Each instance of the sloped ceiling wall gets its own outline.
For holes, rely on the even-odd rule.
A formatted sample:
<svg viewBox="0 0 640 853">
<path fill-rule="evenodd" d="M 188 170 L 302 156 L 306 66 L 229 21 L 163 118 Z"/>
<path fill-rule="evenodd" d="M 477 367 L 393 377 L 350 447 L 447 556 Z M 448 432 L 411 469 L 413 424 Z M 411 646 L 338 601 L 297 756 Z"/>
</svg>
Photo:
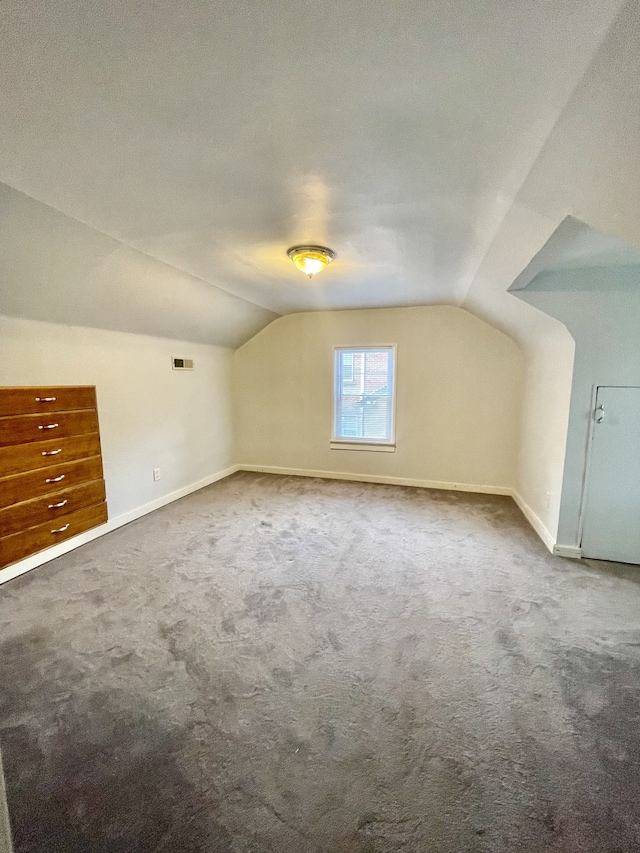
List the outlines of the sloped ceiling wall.
<svg viewBox="0 0 640 853">
<path fill-rule="evenodd" d="M 68 322 L 100 324 L 166 335 L 176 322 L 175 336 L 235 344 L 279 314 L 302 310 L 448 302 L 462 304 L 527 344 L 547 322 L 505 294 L 508 287 L 568 212 L 631 240 L 635 227 L 619 214 L 637 199 L 638 3 L 615 0 L 550 0 L 544 6 L 497 1 L 489 6 L 440 0 L 426 5 L 402 0 L 388 9 L 358 1 L 342 8 L 284 0 L 265 9 L 258 23 L 248 3 L 214 5 L 198 0 L 161 1 L 153 6 L 101 2 L 87 6 L 68 0 L 9 0 L 5 5 L 0 100 L 5 119 L 0 128 L 1 217 L 6 311 L 55 320 L 69 301 Z M 289 263 L 283 249 L 297 238 L 326 239 L 339 250 L 338 260 L 309 289 Z M 60 301 L 27 297 L 34 278 L 19 269 L 40 257 L 40 269 L 59 270 Z M 37 211 L 34 202 L 10 194 L 9 185 L 54 208 Z M 156 278 L 158 287 L 127 287 L 122 282 Z M 113 303 L 104 279 L 114 275 Z M 63 226 L 58 210 L 72 218 Z M 80 220 L 99 230 L 83 231 Z"/>
<path fill-rule="evenodd" d="M 278 315 L 131 248 L 5 185 L 0 183 L 0 314 L 67 324 L 146 334 L 161 337 L 238 347 Z"/>
<path fill-rule="evenodd" d="M 280 0 L 257 7 L 249 0 L 213 4 L 208 0 L 157 0 L 153 3 L 118 0 L 4 0 L 0 60 L 0 181 L 139 251 L 275 313 L 423 304 L 461 303 L 503 221 L 622 4 L 622 0 L 547 0 L 543 3 L 464 0 L 396 0 L 392 3 Z M 338 259 L 310 286 L 290 264 L 284 250 L 295 242 L 324 241 L 338 252 Z M 529 250 L 525 237 L 521 269 L 541 243 Z"/>
</svg>

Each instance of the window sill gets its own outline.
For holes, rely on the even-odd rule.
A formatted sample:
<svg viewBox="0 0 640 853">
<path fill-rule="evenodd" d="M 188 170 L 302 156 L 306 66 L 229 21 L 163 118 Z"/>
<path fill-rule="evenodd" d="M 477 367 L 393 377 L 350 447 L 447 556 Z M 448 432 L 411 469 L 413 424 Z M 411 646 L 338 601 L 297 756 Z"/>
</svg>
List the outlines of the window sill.
<svg viewBox="0 0 640 853">
<path fill-rule="evenodd" d="M 395 444 L 380 444 L 365 442 L 331 441 L 330 444 L 330 449 L 335 450 L 367 451 L 380 452 L 395 452 Z"/>
</svg>

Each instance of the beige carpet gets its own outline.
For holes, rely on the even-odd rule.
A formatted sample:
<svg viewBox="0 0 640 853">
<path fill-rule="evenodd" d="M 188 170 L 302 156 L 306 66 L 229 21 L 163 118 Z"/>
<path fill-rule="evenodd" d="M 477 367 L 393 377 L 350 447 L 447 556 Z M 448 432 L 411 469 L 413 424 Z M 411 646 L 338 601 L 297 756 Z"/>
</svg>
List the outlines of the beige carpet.
<svg viewBox="0 0 640 853">
<path fill-rule="evenodd" d="M 636 575 L 551 557 L 508 498 L 240 473 L 137 521 L 1 588 L 0 727 L 17 853 L 392 853 L 550 853 L 624 853 L 640 850 L 640 589 Z"/>
</svg>

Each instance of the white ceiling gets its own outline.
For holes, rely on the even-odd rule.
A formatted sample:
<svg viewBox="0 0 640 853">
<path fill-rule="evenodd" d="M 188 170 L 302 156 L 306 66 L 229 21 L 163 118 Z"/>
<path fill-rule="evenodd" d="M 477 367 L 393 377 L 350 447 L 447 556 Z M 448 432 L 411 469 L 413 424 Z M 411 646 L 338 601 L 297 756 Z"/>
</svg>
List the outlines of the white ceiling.
<svg viewBox="0 0 640 853">
<path fill-rule="evenodd" d="M 72 325 L 94 327 L 232 347 L 238 347 L 275 319 L 277 315 L 169 266 L 96 231 L 5 185 L 0 183 L 0 314 Z"/>
<path fill-rule="evenodd" d="M 312 309 L 462 302 L 500 226 L 619 9 L 621 0 L 397 0 L 393 2 L 302 0 L 212 2 L 208 0 L 47 0 L 3 0 L 0 63 L 0 181 L 76 220 L 97 231 L 134 251 L 137 270 L 146 254 L 183 273 L 177 280 L 213 284 L 218 289 L 278 313 Z M 308 241 L 327 243 L 339 258 L 310 284 L 284 254 L 291 244 Z M 116 303 L 101 306 L 103 325 L 115 324 Z M 86 274 L 69 277 L 69 291 L 86 289 Z M 247 322 L 247 329 L 273 317 L 265 312 Z M 102 267 L 98 287 L 108 287 L 109 277 Z"/>
</svg>

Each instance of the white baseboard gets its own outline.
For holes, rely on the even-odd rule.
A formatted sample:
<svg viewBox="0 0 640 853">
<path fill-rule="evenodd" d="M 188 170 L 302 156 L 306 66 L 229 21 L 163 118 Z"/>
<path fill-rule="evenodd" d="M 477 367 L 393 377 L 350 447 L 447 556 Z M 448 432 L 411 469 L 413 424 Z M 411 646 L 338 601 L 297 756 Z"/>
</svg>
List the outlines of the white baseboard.
<svg viewBox="0 0 640 853">
<path fill-rule="evenodd" d="M 512 497 L 532 527 L 539 536 L 551 553 L 555 553 L 556 542 L 554 538 L 547 529 L 542 521 L 532 509 L 524 500 L 514 487 L 511 491 Z"/>
<path fill-rule="evenodd" d="M 463 491 L 474 493 L 511 496 L 550 552 L 563 556 L 580 557 L 579 549 L 573 549 L 573 553 L 568 553 L 569 548 L 561 553 L 555 550 L 556 546 L 555 540 L 537 515 L 513 487 L 463 483 L 385 476 L 317 470 L 288 468 L 276 466 L 261 466 L 241 463 L 237 468 L 242 471 L 332 479 L 372 483 L 406 486 L 420 488 Z"/>
<path fill-rule="evenodd" d="M 437 489 L 509 496 L 513 498 L 529 522 L 551 553 L 564 557 L 581 558 L 581 548 L 557 544 L 540 519 L 513 487 L 462 483 L 333 471 L 289 468 L 276 466 L 262 466 L 247 464 L 236 464 L 109 520 L 104 524 L 14 564 L 0 571 L 0 585 L 149 513 L 239 471 L 309 477 L 433 489 Z"/>
<path fill-rule="evenodd" d="M 553 553 L 558 556 L 575 559 L 582 559 L 582 554 L 581 547 L 561 544 L 556 544 L 553 549 Z"/>
<path fill-rule="evenodd" d="M 250 472 L 309 477 L 360 482 L 405 486 L 420 488 L 452 490 L 476 493 L 512 496 L 512 491 L 511 487 L 439 481 L 388 476 L 372 475 L 356 473 L 318 470 L 289 468 L 274 466 L 239 464 L 238 470 Z"/>
<path fill-rule="evenodd" d="M 148 503 L 108 520 L 105 524 L 96 527 L 68 540 L 11 565 L 0 571 L 0 584 L 2 584 L 116 529 L 149 513 L 202 488 L 227 477 L 239 470 L 239 466 L 233 465 L 189 485 L 176 490 Z"/>
<path fill-rule="evenodd" d="M 513 489 L 512 494 L 513 498 L 533 528 L 537 533 L 551 553 L 556 556 L 575 559 L 582 559 L 582 552 L 580 546 L 563 545 L 556 542 L 541 520 L 515 489 Z"/>
</svg>

